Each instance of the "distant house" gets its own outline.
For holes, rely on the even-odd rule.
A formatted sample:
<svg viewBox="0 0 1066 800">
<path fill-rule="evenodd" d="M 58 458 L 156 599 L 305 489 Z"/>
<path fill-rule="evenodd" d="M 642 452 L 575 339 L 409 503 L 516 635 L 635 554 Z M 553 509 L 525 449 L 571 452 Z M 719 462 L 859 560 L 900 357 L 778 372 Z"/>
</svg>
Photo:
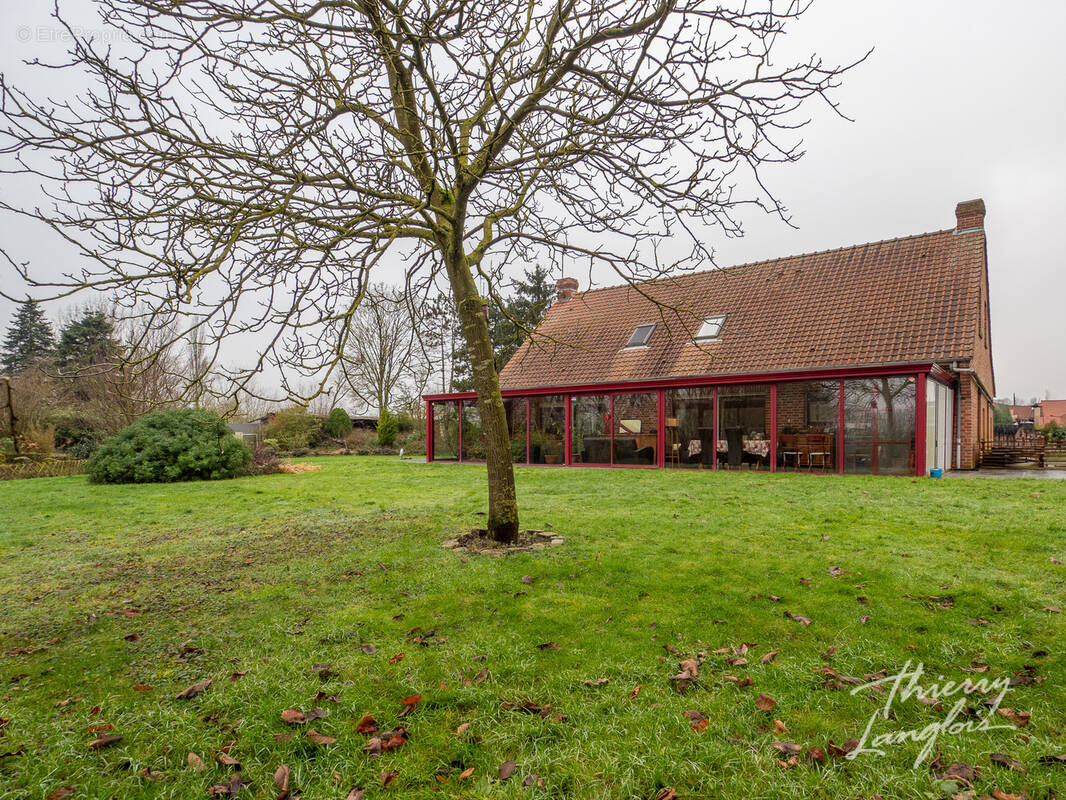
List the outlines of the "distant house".
<svg viewBox="0 0 1066 800">
<path fill-rule="evenodd" d="M 1066 400 L 1044 400 L 1036 404 L 1032 407 L 1033 413 L 1033 422 L 1035 427 L 1042 428 L 1053 422 L 1061 426 L 1066 426 Z"/>
<path fill-rule="evenodd" d="M 992 439 L 994 390 L 983 201 L 959 202 L 953 229 L 645 282 L 581 292 L 574 278 L 557 280 L 558 298 L 534 333 L 499 375 L 515 463 L 542 464 L 924 475 L 931 468 L 975 468 L 983 441 Z M 427 455 L 430 460 L 483 461 L 486 455 L 474 393 L 427 395 Z"/>
<path fill-rule="evenodd" d="M 1027 425 L 1031 427 L 1034 423 L 1035 415 L 1035 405 L 1008 405 L 1012 419 L 1015 423 L 1023 426 Z"/>
<path fill-rule="evenodd" d="M 262 444 L 264 437 L 264 431 L 274 415 L 270 414 L 247 422 L 239 423 L 226 423 L 237 438 L 242 440 L 253 450 Z"/>
</svg>

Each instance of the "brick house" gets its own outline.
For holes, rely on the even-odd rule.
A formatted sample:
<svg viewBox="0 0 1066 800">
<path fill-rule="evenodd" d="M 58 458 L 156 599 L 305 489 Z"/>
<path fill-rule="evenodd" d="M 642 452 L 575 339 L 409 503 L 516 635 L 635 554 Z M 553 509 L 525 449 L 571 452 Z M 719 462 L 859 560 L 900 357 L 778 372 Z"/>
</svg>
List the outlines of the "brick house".
<svg viewBox="0 0 1066 800">
<path fill-rule="evenodd" d="M 500 373 L 515 463 L 923 475 L 931 468 L 975 468 L 982 442 L 992 438 L 994 392 L 983 201 L 958 203 L 954 229 L 655 280 L 582 292 L 572 277 L 557 281 L 558 297 L 537 329 Z M 426 395 L 428 459 L 476 462 L 485 458 L 475 394 Z"/>
<path fill-rule="evenodd" d="M 1043 400 L 1031 407 L 1032 419 L 1034 426 L 1038 428 L 1042 428 L 1054 422 L 1060 426 L 1066 426 L 1066 400 Z"/>
</svg>

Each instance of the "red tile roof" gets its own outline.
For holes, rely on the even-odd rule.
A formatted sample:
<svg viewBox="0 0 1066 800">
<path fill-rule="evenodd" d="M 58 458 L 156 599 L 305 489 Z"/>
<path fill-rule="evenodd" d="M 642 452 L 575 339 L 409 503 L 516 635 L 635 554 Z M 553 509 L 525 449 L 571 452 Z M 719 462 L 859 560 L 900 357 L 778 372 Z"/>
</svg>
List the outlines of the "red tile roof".
<svg viewBox="0 0 1066 800">
<path fill-rule="evenodd" d="M 552 306 L 533 337 L 525 343 L 501 372 L 501 388 L 511 389 L 708 375 L 725 375 L 864 365 L 970 359 L 975 355 L 983 286 L 986 280 L 985 237 L 982 228 L 960 231 L 948 230 L 727 268 L 682 275 L 641 284 L 640 292 L 628 285 L 587 291 Z M 718 340 L 700 345 L 691 341 L 705 317 L 728 315 Z M 638 324 L 658 323 L 646 349 L 622 350 Z"/>
<path fill-rule="evenodd" d="M 1027 421 L 1032 422 L 1034 419 L 1034 407 L 1031 405 L 1008 405 L 1013 420 L 1018 421 Z"/>
</svg>

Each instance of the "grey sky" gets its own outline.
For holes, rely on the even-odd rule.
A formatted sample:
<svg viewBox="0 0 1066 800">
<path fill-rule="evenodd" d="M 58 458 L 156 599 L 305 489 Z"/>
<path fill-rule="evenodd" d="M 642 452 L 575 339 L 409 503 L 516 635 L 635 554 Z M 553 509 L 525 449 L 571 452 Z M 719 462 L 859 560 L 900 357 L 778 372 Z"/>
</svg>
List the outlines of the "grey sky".
<svg viewBox="0 0 1066 800">
<path fill-rule="evenodd" d="M 876 48 L 869 60 L 849 75 L 837 96 L 853 124 L 819 109 L 805 135 L 807 155 L 801 162 L 765 173 L 771 187 L 790 209 L 796 231 L 753 210 L 747 214 L 745 239 L 714 241 L 720 265 L 734 264 L 953 227 L 955 202 L 982 196 L 986 203 L 995 368 L 999 395 L 1066 397 L 1066 346 L 1061 309 L 1066 290 L 1066 238 L 1061 236 L 1066 178 L 1066 104 L 1062 96 L 1066 57 L 1060 34 L 1066 24 L 1066 3 L 1050 0 L 1025 4 L 1025 13 L 990 0 L 867 3 L 850 0 L 817 0 L 808 17 L 790 30 L 788 47 L 818 51 L 830 61 L 853 60 L 872 46 Z M 26 85 L 34 86 L 19 60 L 62 51 L 50 32 L 49 3 L 0 1 L 0 71 Z M 14 253 L 46 268 L 73 267 L 68 250 L 56 237 L 23 221 L 0 217 L 0 241 Z M 0 190 L 6 198 L 22 189 L 6 175 Z M 0 327 L 6 328 L 13 307 L 0 299 Z M 0 281 L 10 281 L 8 267 L 0 265 Z"/>
</svg>

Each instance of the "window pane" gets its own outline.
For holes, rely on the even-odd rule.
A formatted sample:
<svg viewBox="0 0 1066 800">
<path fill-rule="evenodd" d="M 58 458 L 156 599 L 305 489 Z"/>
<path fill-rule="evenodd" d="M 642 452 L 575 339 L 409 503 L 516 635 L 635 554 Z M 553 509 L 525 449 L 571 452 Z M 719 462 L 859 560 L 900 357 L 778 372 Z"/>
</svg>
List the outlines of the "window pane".
<svg viewBox="0 0 1066 800">
<path fill-rule="evenodd" d="M 667 468 L 713 468 L 716 450 L 713 428 L 714 420 L 714 393 L 712 387 L 696 387 L 665 391 L 665 459 Z"/>
<path fill-rule="evenodd" d="M 459 447 L 459 426 L 458 403 L 454 401 L 433 403 L 433 440 L 434 460 L 446 461 L 451 460 L 457 460 Z"/>
<path fill-rule="evenodd" d="M 564 460 L 565 428 L 565 397 L 561 395 L 529 397 L 530 407 L 530 463 L 539 464 L 561 464 Z"/>
<path fill-rule="evenodd" d="M 463 405 L 462 428 L 462 461 L 484 461 L 486 457 L 486 449 L 479 408 L 476 400 L 464 400 Z"/>
<path fill-rule="evenodd" d="M 777 386 L 778 468 L 788 471 L 800 470 L 804 471 L 835 472 L 837 468 L 837 449 L 839 445 L 839 381 L 781 382 Z"/>
<path fill-rule="evenodd" d="M 769 467 L 769 440 L 767 436 L 770 410 L 769 397 L 770 389 L 768 384 L 721 387 L 718 392 L 719 404 L 717 451 L 722 455 L 721 464 L 728 468 L 736 469 L 745 466 L 756 469 Z"/>
<path fill-rule="evenodd" d="M 526 428 L 527 398 L 509 398 L 504 400 L 504 407 L 507 419 L 513 463 L 526 463 Z"/>
<path fill-rule="evenodd" d="M 610 437 L 610 395 L 605 395 L 575 396 L 572 400 L 572 456 L 574 463 L 597 464 L 611 464 Z"/>
<path fill-rule="evenodd" d="M 614 394 L 614 411 L 613 464 L 631 464 L 652 465 L 656 463 L 658 400 L 657 393 Z"/>
<path fill-rule="evenodd" d="M 912 377 L 886 377 L 867 380 L 844 381 L 845 401 L 845 472 L 887 474 L 914 474 L 915 383 Z"/>
</svg>

